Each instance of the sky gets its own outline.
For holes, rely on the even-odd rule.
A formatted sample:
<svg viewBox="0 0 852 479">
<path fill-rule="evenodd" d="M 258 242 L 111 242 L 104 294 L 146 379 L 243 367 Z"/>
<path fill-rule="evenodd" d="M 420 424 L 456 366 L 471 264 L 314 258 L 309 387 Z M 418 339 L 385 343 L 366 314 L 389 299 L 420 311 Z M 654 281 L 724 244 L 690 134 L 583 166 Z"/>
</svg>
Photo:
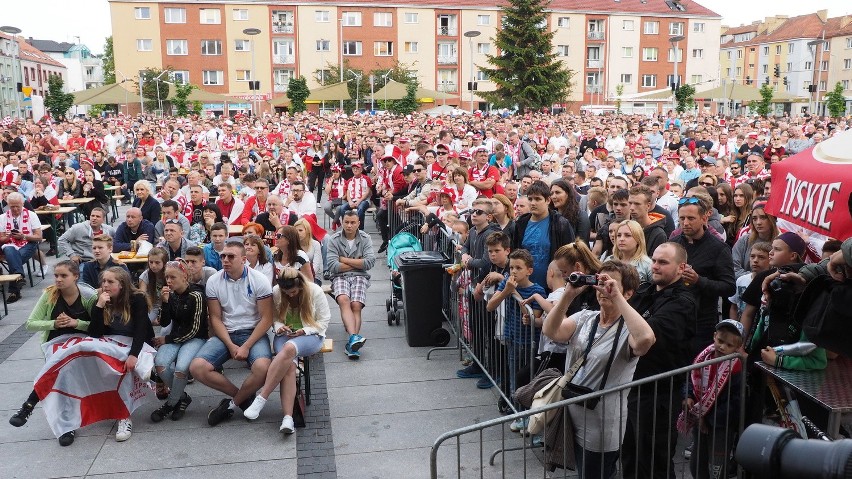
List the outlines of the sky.
<svg viewBox="0 0 852 479">
<path fill-rule="evenodd" d="M 45 40 L 76 42 L 77 38 L 95 54 L 102 53 L 105 38 L 111 34 L 109 6 L 107 0 L 28 0 L 15 4 L 27 7 L 3 8 L 2 24 L 21 28 L 21 36 Z M 762 19 L 767 16 L 782 14 L 792 16 L 815 12 L 820 9 L 828 9 L 830 17 L 852 14 L 852 7 L 847 0 L 766 0 L 754 1 L 732 0 L 698 0 L 701 4 L 720 14 L 723 18 L 722 25 L 737 26 Z M 640 0 L 621 0 L 626 2 Z M 683 0 L 688 3 L 695 0 Z M 662 2 L 664 0 L 649 0 Z"/>
</svg>

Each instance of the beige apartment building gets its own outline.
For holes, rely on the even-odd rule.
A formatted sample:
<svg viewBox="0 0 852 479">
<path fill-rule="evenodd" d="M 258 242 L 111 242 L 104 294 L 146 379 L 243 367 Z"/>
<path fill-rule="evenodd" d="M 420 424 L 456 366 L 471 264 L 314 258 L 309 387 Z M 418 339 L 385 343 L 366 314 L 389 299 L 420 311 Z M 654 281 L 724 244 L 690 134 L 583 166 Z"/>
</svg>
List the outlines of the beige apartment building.
<svg viewBox="0 0 852 479">
<path fill-rule="evenodd" d="M 110 0 L 115 60 L 119 78 L 136 79 L 140 70 L 151 67 L 169 69 L 171 80 L 191 82 L 209 91 L 241 98 L 247 108 L 252 100 L 263 109 L 270 109 L 268 101 L 285 95 L 290 79 L 303 75 L 313 89 L 343 60 L 350 68 L 374 74 L 373 90 L 379 90 L 385 82 L 381 75 L 399 61 L 423 87 L 449 93 L 452 98 L 436 102 L 466 109 L 484 109 L 489 107 L 477 93 L 495 88 L 480 67 L 487 64 L 487 55 L 499 54 L 493 42 L 503 16 L 497 3 L 472 0 L 413 0 L 403 5 L 364 0 L 332 1 L 272 1 L 214 2 Z M 619 84 L 625 95 L 668 89 L 676 75 L 680 82 L 717 82 L 721 17 L 694 1 L 616 2 L 609 0 L 552 0 L 544 27 L 554 32 L 553 51 L 574 73 L 571 95 L 564 106 L 576 111 L 585 104 L 613 104 Z M 361 108 L 369 108 L 368 92 L 361 92 Z M 249 91 L 250 80 L 260 81 L 260 91 Z M 675 51 L 672 37 L 680 37 Z M 345 71 L 345 80 L 354 77 Z M 438 105 L 425 102 L 424 108 Z M 245 34 L 255 28 L 256 35 Z"/>
</svg>

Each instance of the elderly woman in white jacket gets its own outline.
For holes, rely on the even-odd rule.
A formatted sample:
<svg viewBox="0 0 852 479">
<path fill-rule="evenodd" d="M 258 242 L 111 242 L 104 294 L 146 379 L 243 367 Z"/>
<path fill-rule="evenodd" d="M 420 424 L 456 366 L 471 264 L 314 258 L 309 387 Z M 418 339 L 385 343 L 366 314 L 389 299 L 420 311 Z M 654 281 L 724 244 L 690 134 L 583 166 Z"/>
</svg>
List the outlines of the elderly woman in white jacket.
<svg viewBox="0 0 852 479">
<path fill-rule="evenodd" d="M 291 435 L 295 430 L 292 416 L 295 396 L 297 392 L 295 358 L 311 356 L 321 350 L 330 318 L 329 305 L 321 287 L 310 281 L 300 272 L 292 268 L 283 268 L 273 289 L 274 309 L 274 346 L 276 354 L 269 368 L 264 385 L 251 406 L 244 411 L 244 416 L 251 420 L 256 419 L 273 391 L 280 384 L 281 403 L 284 415 L 279 431 Z"/>
</svg>

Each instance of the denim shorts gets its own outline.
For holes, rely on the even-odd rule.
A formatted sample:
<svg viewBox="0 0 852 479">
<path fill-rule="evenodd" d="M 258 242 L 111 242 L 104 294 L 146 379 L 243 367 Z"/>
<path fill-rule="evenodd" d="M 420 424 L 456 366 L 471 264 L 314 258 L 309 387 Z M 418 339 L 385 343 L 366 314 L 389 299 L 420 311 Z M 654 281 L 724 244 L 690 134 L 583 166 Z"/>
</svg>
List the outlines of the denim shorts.
<svg viewBox="0 0 852 479">
<path fill-rule="evenodd" d="M 207 341 L 198 352 L 196 356 L 205 360 L 216 368 L 223 366 L 231 357 L 230 353 L 225 345 L 218 337 L 215 336 L 208 339 Z M 247 362 L 250 366 L 258 359 L 271 359 L 272 354 L 267 336 L 265 334 L 253 344 L 248 354 Z M 230 332 L 229 336 L 232 342 L 238 346 L 243 345 L 249 338 L 254 331 L 251 329 Z"/>
<path fill-rule="evenodd" d="M 274 349 L 277 354 L 282 350 L 285 344 L 290 343 L 294 345 L 296 349 L 296 357 L 305 357 L 314 355 L 322 349 L 324 338 L 323 336 L 315 335 L 308 335 L 291 338 L 285 335 L 276 335 L 274 338 Z"/>
</svg>

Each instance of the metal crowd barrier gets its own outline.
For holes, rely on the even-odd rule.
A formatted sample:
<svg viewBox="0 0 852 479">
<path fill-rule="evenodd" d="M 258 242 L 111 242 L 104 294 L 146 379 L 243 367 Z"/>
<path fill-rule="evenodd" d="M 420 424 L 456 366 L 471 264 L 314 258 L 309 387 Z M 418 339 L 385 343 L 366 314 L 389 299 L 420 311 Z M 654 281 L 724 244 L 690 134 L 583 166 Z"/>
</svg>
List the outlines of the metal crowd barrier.
<svg viewBox="0 0 852 479">
<path fill-rule="evenodd" d="M 746 382 L 745 377 L 745 355 L 732 354 L 534 409 L 515 413 L 451 431 L 442 435 L 434 442 L 430 456 L 430 477 L 501 477 L 517 478 L 522 477 L 639 478 L 710 477 L 717 478 L 742 477 L 742 470 L 731 460 L 736 440 L 744 426 Z M 728 387 L 716 399 L 717 407 L 704 418 L 706 424 L 715 425 L 699 435 L 694 428 L 686 437 L 676 431 L 677 416 L 682 410 L 683 387 L 697 369 L 732 361 L 738 357 L 742 365 L 742 380 L 738 388 Z M 576 460 L 575 451 L 589 468 L 598 455 L 588 451 L 607 451 L 608 459 L 615 462 L 613 475 L 586 473 L 579 476 L 569 470 Z M 509 424 L 541 413 L 553 419 L 541 435 L 531 436 L 510 431 Z M 564 447 L 566 439 L 573 436 L 576 443 L 587 435 L 590 439 L 585 450 Z M 718 411 L 723 404 L 728 411 L 736 411 L 739 419 L 733 420 Z M 683 459 L 683 450 L 692 442 L 692 454 L 688 461 Z M 618 446 L 610 451 L 604 443 L 607 438 Z M 568 431 L 568 416 L 570 412 L 574 430 Z M 596 401 L 595 409 L 588 408 Z M 494 465 L 498 455 L 501 461 Z"/>
</svg>

